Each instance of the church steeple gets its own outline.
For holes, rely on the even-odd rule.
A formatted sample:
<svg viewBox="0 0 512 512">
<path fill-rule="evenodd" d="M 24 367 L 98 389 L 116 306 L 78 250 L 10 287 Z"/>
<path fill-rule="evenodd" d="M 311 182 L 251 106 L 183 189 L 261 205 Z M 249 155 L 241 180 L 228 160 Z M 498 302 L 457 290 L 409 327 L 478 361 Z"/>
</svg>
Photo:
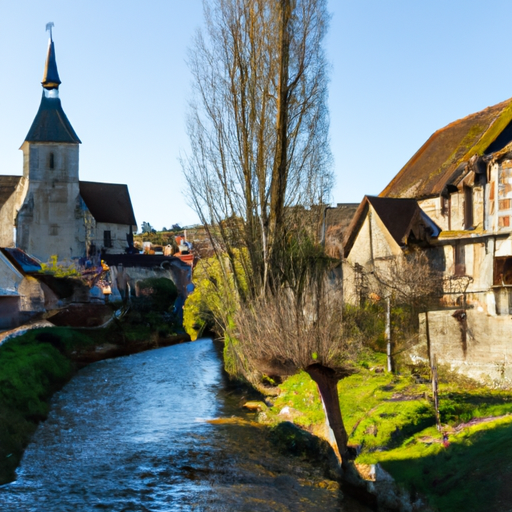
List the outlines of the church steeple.
<svg viewBox="0 0 512 512">
<path fill-rule="evenodd" d="M 43 92 L 40 106 L 32 125 L 25 139 L 26 142 L 42 142 L 71 143 L 80 144 L 81 142 L 70 123 L 62 108 L 58 89 L 61 82 L 58 74 L 55 56 L 55 50 L 52 35 L 52 28 L 54 24 L 51 22 L 46 25 L 46 30 L 50 30 L 50 36 L 47 56 L 42 84 L 43 88 Z"/>
<path fill-rule="evenodd" d="M 52 27 L 54 26 L 53 22 L 49 22 L 46 26 L 46 30 L 49 30 L 50 34 L 47 57 L 45 66 L 43 78 L 42 85 L 46 90 L 50 90 L 57 89 L 61 83 L 58 73 L 55 54 L 55 49 L 53 40 L 52 35 Z"/>
</svg>

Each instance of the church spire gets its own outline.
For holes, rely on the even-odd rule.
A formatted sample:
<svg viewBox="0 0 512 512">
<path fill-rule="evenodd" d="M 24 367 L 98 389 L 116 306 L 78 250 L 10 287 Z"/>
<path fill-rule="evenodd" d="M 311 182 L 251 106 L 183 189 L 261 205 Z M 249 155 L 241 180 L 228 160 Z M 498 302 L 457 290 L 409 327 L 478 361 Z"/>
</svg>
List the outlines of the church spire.
<svg viewBox="0 0 512 512">
<path fill-rule="evenodd" d="M 57 89 L 61 83 L 58 73 L 55 55 L 55 51 L 54 44 L 52 36 L 52 28 L 54 25 L 53 21 L 46 24 L 46 30 L 50 32 L 50 37 L 49 41 L 47 57 L 44 72 L 43 78 L 42 85 L 44 89 L 49 90 Z"/>
</svg>

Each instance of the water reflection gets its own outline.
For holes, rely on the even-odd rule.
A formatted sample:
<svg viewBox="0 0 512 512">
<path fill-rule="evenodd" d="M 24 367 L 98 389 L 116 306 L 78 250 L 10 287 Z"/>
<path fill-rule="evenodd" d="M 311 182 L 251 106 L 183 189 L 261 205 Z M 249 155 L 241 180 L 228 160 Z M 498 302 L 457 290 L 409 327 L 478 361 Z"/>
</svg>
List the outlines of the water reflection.
<svg viewBox="0 0 512 512">
<path fill-rule="evenodd" d="M 234 511 L 280 511 L 367 510 L 352 502 L 343 501 L 335 483 L 324 478 L 322 471 L 303 462 L 278 455 L 265 437 L 265 429 L 247 424 L 210 424 L 203 419 L 241 415 L 237 397 L 227 392 L 219 357 L 211 340 L 174 346 L 98 363 L 83 369 L 54 399 L 48 420 L 41 425 L 26 451 L 15 482 L 0 489 L 0 510 L 5 511 L 187 511 L 191 510 Z"/>
</svg>

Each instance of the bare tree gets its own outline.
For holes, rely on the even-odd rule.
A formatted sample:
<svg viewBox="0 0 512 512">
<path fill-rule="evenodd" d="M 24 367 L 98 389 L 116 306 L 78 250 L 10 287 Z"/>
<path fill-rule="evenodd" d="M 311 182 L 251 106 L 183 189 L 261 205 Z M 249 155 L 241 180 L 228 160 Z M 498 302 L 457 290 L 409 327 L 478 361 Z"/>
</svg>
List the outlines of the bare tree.
<svg viewBox="0 0 512 512">
<path fill-rule="evenodd" d="M 416 313 L 427 310 L 430 305 L 441 297 L 443 293 L 443 275 L 441 271 L 437 270 L 429 259 L 426 252 L 418 250 L 375 265 L 374 276 L 382 287 L 381 292 L 384 296 L 392 295 L 395 303 L 407 304 L 411 306 Z"/>
<path fill-rule="evenodd" d="M 182 162 L 193 204 L 205 226 L 214 229 L 220 249 L 232 260 L 230 248 L 235 244 L 246 249 L 245 270 L 249 278 L 249 297 L 257 297 L 269 285 L 271 270 L 275 273 L 275 261 L 280 259 L 280 243 L 286 235 L 287 227 L 286 211 L 292 206 L 299 205 L 307 207 L 324 201 L 332 186 L 331 157 L 328 143 L 327 76 L 322 41 L 327 29 L 328 19 L 325 0 L 215 0 L 204 3 L 205 29 L 197 34 L 189 59 L 195 93 L 188 122 L 191 152 Z M 223 222 L 227 219 L 237 219 L 227 229 Z"/>
<path fill-rule="evenodd" d="M 360 342 L 344 333 L 343 314 L 343 293 L 335 274 L 336 270 L 326 259 L 307 269 L 302 292 L 296 287 L 284 286 L 274 293 L 254 300 L 249 307 L 239 308 L 235 318 L 236 331 L 234 335 L 239 342 L 233 349 L 241 367 L 254 370 L 272 376 L 285 376 L 294 374 L 301 370 L 305 370 L 317 384 L 325 409 L 328 423 L 333 432 L 342 462 L 347 468 L 348 459 L 347 434 L 342 418 L 337 387 L 337 381 L 355 372 L 355 360 L 361 349 Z"/>
<path fill-rule="evenodd" d="M 379 293 L 395 304 L 408 310 L 408 315 L 403 316 L 400 329 L 401 342 L 397 345 L 396 340 L 392 344 L 388 338 L 388 367 L 399 352 L 404 351 L 416 344 L 418 339 L 419 313 L 425 313 L 427 346 L 428 359 L 431 363 L 430 337 L 428 321 L 428 310 L 438 304 L 443 294 L 445 280 L 442 272 L 435 267 L 425 251 L 416 250 L 392 259 L 381 262 L 374 267 L 373 275 L 380 286 Z M 392 345 L 394 346 L 393 355 L 390 350 Z"/>
</svg>

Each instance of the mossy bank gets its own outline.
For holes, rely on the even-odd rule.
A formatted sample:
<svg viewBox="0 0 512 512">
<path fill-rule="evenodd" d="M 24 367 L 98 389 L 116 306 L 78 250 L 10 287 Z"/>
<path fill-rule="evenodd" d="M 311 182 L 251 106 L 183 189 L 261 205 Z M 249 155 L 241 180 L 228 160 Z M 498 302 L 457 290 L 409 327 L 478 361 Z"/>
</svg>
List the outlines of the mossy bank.
<svg viewBox="0 0 512 512">
<path fill-rule="evenodd" d="M 392 476 L 398 489 L 403 489 L 410 498 L 411 509 L 414 502 L 421 504 L 419 510 L 438 510 L 442 512 L 504 510 L 512 509 L 512 494 L 509 490 L 509 481 L 512 476 L 512 444 L 508 441 L 512 433 L 512 392 L 488 389 L 446 373 L 442 374 L 440 390 L 441 433 L 436 427 L 430 386 L 425 377 L 415 372 L 405 372 L 400 375 L 384 373 L 382 356 L 377 354 L 373 360 L 361 367 L 358 373 L 339 382 L 340 405 L 349 436 L 349 441 L 357 455 L 355 462 L 360 473 L 371 479 L 376 463 Z M 272 399 L 270 408 L 262 405 L 258 414 L 260 421 L 275 425 L 288 420 L 314 434 L 325 436 L 324 414 L 315 384 L 305 372 L 289 378 L 279 386 L 280 394 Z M 443 444 L 443 433 L 448 435 Z M 396 508 L 403 506 L 398 502 Z"/>
</svg>

